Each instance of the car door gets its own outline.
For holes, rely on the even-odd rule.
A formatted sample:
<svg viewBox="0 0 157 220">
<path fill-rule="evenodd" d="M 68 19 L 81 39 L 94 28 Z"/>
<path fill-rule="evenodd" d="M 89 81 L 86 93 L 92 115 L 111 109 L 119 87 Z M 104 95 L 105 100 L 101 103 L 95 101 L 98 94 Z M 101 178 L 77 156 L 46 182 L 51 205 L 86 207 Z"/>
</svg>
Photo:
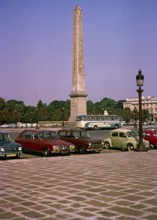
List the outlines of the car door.
<svg viewBox="0 0 157 220">
<path fill-rule="evenodd" d="M 36 152 L 40 152 L 41 150 L 39 137 L 38 139 L 38 132 L 34 131 L 33 131 L 31 135 L 31 137 L 29 141 L 30 146 L 32 151 Z"/>
<path fill-rule="evenodd" d="M 118 147 L 118 132 L 117 131 L 113 131 L 112 134 L 111 138 L 111 142 L 113 147 L 116 148 Z"/>
<path fill-rule="evenodd" d="M 122 148 L 123 147 L 126 140 L 127 136 L 125 132 L 119 132 L 118 141 L 117 140 L 118 148 Z"/>
</svg>

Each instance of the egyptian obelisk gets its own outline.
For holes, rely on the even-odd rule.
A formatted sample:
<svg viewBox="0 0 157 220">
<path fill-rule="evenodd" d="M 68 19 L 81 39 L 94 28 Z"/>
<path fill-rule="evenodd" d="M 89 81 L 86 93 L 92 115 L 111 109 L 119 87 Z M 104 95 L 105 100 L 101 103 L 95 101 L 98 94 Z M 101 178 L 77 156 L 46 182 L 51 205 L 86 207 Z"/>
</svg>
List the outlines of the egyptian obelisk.
<svg viewBox="0 0 157 220">
<path fill-rule="evenodd" d="M 69 122 L 75 122 L 76 118 L 76 116 L 81 115 L 86 115 L 87 113 L 86 100 L 87 95 L 85 89 L 85 85 L 84 66 L 84 58 L 83 43 L 83 39 L 82 20 L 82 11 L 80 7 L 76 6 L 73 13 L 73 42 L 72 61 L 72 91 L 70 95 L 71 99 L 70 114 Z"/>
</svg>

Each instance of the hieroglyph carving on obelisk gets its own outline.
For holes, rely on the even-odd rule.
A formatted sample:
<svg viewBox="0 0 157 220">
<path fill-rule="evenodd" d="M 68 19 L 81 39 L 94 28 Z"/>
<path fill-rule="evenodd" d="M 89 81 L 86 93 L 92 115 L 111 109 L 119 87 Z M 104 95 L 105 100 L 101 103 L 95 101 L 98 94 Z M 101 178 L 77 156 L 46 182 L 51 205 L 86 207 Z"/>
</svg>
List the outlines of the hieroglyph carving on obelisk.
<svg viewBox="0 0 157 220">
<path fill-rule="evenodd" d="M 82 11 L 80 7 L 76 6 L 74 10 L 73 19 L 73 44 L 72 63 L 72 93 L 70 94 L 71 100 L 71 108 L 70 117 L 69 121 L 75 121 L 77 115 L 83 115 L 87 114 L 86 99 L 87 95 L 85 90 L 85 86 L 84 67 L 84 60 L 83 41 L 82 21 Z"/>
</svg>

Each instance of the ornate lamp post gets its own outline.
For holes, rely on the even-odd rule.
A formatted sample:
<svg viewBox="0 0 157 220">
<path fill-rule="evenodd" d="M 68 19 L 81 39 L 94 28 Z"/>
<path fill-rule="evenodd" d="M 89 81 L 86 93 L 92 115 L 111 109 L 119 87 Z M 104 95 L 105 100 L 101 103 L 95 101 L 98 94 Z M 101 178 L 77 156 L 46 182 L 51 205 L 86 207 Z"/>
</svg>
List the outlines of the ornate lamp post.
<svg viewBox="0 0 157 220">
<path fill-rule="evenodd" d="M 144 80 L 144 75 L 143 77 L 141 69 L 139 69 L 138 74 L 136 77 L 136 81 L 137 85 L 139 88 L 137 91 L 138 92 L 139 104 L 139 142 L 138 146 L 137 151 L 146 151 L 146 150 L 143 145 L 143 135 L 142 120 L 142 94 L 143 90 L 141 88 L 143 86 Z"/>
</svg>

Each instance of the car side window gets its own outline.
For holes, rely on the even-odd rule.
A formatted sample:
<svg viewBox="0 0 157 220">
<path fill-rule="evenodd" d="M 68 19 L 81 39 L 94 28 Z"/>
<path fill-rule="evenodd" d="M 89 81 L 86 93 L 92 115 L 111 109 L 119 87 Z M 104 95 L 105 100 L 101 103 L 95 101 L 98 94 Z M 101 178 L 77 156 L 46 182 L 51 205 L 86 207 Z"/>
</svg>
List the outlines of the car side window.
<svg viewBox="0 0 157 220">
<path fill-rule="evenodd" d="M 2 134 L 0 134 L 0 141 L 3 141 L 4 139 Z"/>
<path fill-rule="evenodd" d="M 69 130 L 66 135 L 68 138 L 72 138 L 72 134 Z"/>
<path fill-rule="evenodd" d="M 156 139 L 157 137 L 157 133 L 154 133 L 153 137 L 154 136 Z"/>
<path fill-rule="evenodd" d="M 39 132 L 39 139 L 43 139 L 43 132 Z"/>
<path fill-rule="evenodd" d="M 114 137 L 118 137 L 118 132 L 113 132 L 112 135 Z"/>
<path fill-rule="evenodd" d="M 66 132 L 65 131 L 61 131 L 57 134 L 61 137 L 66 137 Z"/>
<path fill-rule="evenodd" d="M 150 134 L 147 133 L 146 132 L 145 137 L 150 137 Z"/>
<path fill-rule="evenodd" d="M 27 132 L 22 133 L 22 135 L 20 135 L 24 138 L 29 139 L 32 137 L 32 133 L 29 131 L 25 131 Z"/>
<path fill-rule="evenodd" d="M 127 135 L 123 132 L 120 132 L 119 135 L 119 137 L 121 137 L 125 138 L 126 136 Z"/>
<path fill-rule="evenodd" d="M 50 137 L 50 132 L 48 131 L 44 132 L 43 133 L 43 139 L 49 139 Z"/>
<path fill-rule="evenodd" d="M 32 132 L 31 138 L 33 139 L 37 139 L 38 137 L 37 132 Z"/>
</svg>

